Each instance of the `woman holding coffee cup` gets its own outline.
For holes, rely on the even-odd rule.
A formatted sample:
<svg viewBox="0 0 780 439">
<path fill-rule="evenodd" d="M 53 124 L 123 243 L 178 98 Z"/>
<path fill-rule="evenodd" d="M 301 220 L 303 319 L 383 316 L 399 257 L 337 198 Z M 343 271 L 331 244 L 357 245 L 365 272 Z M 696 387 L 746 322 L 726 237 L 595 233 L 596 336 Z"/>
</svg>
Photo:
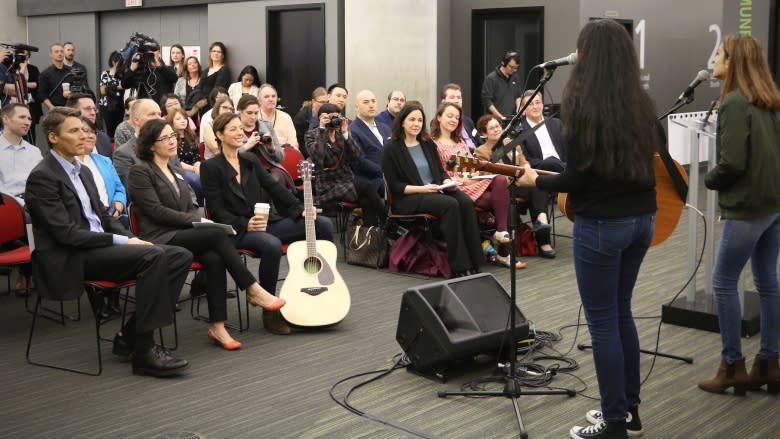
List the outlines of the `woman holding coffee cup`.
<svg viewBox="0 0 780 439">
<path fill-rule="evenodd" d="M 201 165 L 201 178 L 208 210 L 215 221 L 232 225 L 237 232 L 234 241 L 236 247 L 251 250 L 261 259 L 258 276 L 259 284 L 271 293 L 275 293 L 282 253 L 282 243 L 289 243 L 305 239 L 305 226 L 303 218 L 303 204 L 281 184 L 271 177 L 253 153 L 240 152 L 244 137 L 239 116 L 235 114 L 221 114 L 213 121 L 213 128 L 221 153 Z M 290 329 L 279 313 L 263 312 L 263 321 L 267 331 L 278 334 L 288 334 Z M 316 217 L 315 228 L 318 239 L 333 240 L 333 225 L 327 217 Z"/>
<path fill-rule="evenodd" d="M 208 304 L 210 325 L 207 337 L 216 344 L 227 350 L 240 349 L 241 343 L 230 336 L 223 323 L 227 318 L 226 294 L 227 286 L 226 270 L 230 273 L 239 288 L 246 290 L 248 301 L 254 306 L 259 306 L 268 311 L 277 312 L 286 302 L 282 299 L 276 298 L 261 286 L 247 269 L 236 252 L 229 237 L 221 228 L 193 228 L 193 223 L 212 222 L 200 215 L 197 208 L 193 205 L 191 191 L 183 176 L 169 165 L 169 158 L 177 156 L 177 137 L 172 127 L 164 120 L 150 120 L 143 125 L 136 142 L 136 153 L 141 162 L 132 167 L 128 176 L 128 189 L 138 220 L 138 236 L 153 243 L 180 246 L 191 251 L 197 261 L 201 262 L 206 276 L 205 286 Z"/>
</svg>

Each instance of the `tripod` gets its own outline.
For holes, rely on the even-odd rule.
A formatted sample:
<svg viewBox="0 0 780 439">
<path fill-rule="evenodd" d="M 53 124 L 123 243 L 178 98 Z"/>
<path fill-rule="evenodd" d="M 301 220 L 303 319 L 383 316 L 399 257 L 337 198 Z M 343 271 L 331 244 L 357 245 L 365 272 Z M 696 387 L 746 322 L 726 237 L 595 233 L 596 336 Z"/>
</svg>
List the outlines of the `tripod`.
<svg viewBox="0 0 780 439">
<path fill-rule="evenodd" d="M 501 396 L 511 399 L 521 438 L 526 439 L 528 437 L 519 407 L 519 398 L 523 395 L 567 395 L 571 397 L 575 396 L 576 392 L 570 389 L 522 390 L 517 374 L 517 345 L 514 335 L 516 323 L 515 307 L 516 301 L 516 232 L 517 202 L 514 196 L 510 196 L 509 225 L 511 239 L 510 244 L 510 276 L 509 327 L 505 336 L 507 343 L 509 358 L 508 370 L 503 378 L 504 386 L 503 391 L 438 391 L 438 397 L 457 396 L 473 396 L 477 397 L 494 396 Z M 552 77 L 554 69 L 546 69 L 545 74 L 534 91 L 532 95 L 515 115 L 497 141 L 494 148 L 502 148 L 503 140 L 509 136 L 514 137 L 518 135 L 517 129 L 524 111 L 542 88 Z M 516 163 L 516 149 L 512 148 L 512 161 Z M 514 179 L 510 179 L 510 184 L 514 187 Z"/>
</svg>

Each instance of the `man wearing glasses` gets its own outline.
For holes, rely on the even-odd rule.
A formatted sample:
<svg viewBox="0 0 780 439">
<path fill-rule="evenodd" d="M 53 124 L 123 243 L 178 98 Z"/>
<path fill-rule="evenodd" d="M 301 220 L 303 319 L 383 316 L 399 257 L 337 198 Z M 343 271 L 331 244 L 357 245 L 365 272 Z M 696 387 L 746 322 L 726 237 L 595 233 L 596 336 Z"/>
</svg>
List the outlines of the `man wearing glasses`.
<svg viewBox="0 0 780 439">
<path fill-rule="evenodd" d="M 406 99 L 404 93 L 398 89 L 393 91 L 388 94 L 386 110 L 378 114 L 375 118 L 377 122 L 386 124 L 388 126 L 392 127 L 395 116 L 403 107 L 406 103 Z"/>
<path fill-rule="evenodd" d="M 95 101 L 93 95 L 84 93 L 73 93 L 68 99 L 66 105 L 68 107 L 74 108 L 80 111 L 82 116 L 90 120 L 93 124 L 97 125 L 97 106 Z M 96 135 L 96 141 L 95 146 L 98 154 L 111 158 L 113 154 L 113 149 L 111 144 L 111 140 L 105 132 L 101 130 L 97 130 Z"/>
</svg>

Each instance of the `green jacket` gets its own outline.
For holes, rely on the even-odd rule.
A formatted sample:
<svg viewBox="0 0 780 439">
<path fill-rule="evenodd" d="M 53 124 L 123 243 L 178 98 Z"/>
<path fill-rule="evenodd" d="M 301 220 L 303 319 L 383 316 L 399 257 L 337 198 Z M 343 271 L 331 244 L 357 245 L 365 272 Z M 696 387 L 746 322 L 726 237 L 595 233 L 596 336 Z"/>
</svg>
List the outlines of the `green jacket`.
<svg viewBox="0 0 780 439">
<path fill-rule="evenodd" d="M 750 104 L 740 90 L 735 90 L 725 96 L 720 105 L 718 119 L 718 131 L 716 149 L 717 165 L 705 175 L 705 184 L 707 188 L 718 191 L 718 198 L 722 217 L 726 219 L 748 220 L 761 218 L 780 211 L 780 112 L 767 111 Z"/>
</svg>

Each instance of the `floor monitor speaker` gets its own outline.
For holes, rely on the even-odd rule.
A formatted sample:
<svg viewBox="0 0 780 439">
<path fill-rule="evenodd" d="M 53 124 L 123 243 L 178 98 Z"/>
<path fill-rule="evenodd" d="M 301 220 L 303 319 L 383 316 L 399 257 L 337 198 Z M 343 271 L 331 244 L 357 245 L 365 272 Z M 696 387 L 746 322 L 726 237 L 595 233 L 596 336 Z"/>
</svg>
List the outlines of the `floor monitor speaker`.
<svg viewBox="0 0 780 439">
<path fill-rule="evenodd" d="M 448 370 L 457 362 L 481 354 L 498 353 L 503 342 L 504 352 L 508 351 L 507 337 L 517 340 L 527 338 L 529 331 L 529 324 L 517 306 L 510 306 L 510 297 L 492 274 L 484 273 L 442 281 L 408 289 L 403 295 L 395 338 L 411 362 L 407 369 L 444 381 Z M 510 334 L 508 327 L 510 308 L 515 314 L 516 327 Z"/>
</svg>

